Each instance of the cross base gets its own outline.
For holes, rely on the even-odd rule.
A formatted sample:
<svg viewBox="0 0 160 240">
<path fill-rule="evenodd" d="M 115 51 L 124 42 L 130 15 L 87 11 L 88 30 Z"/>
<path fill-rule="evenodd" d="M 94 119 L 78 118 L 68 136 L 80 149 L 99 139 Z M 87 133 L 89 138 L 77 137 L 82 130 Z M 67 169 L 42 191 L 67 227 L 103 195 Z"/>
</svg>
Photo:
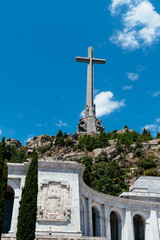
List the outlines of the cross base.
<svg viewBox="0 0 160 240">
<path fill-rule="evenodd" d="M 99 120 L 94 116 L 89 116 L 82 118 L 79 120 L 77 133 L 80 134 L 90 133 L 94 133 L 95 135 L 95 133 L 99 134 L 100 132 L 100 131 L 104 130 L 104 128 L 101 124 L 101 120 Z"/>
</svg>

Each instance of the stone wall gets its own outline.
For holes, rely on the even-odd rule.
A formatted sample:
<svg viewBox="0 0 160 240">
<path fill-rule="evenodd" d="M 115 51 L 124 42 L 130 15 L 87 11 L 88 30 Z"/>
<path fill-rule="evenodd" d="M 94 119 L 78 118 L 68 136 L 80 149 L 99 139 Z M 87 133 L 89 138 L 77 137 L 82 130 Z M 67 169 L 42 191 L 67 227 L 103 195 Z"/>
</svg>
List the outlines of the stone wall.
<svg viewBox="0 0 160 240">
<path fill-rule="evenodd" d="M 75 237 L 69 237 L 55 236 L 51 236 L 45 235 L 47 236 L 36 236 L 35 240 L 49 240 L 47 239 L 52 240 L 107 240 L 104 238 L 98 237 L 94 238 L 96 237 L 77 237 L 79 238 Z M 8 234 L 6 235 L 2 235 L 2 240 L 16 240 L 16 237 L 10 236 Z"/>
</svg>

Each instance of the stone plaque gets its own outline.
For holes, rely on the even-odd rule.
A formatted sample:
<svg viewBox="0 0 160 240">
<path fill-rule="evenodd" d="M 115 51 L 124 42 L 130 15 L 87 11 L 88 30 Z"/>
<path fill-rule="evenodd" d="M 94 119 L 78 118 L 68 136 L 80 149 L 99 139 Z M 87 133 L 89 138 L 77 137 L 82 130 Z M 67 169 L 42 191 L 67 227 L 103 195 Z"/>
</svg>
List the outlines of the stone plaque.
<svg viewBox="0 0 160 240">
<path fill-rule="evenodd" d="M 38 195 L 38 221 L 62 222 L 66 222 L 70 219 L 71 215 L 71 208 L 72 192 L 70 186 L 66 184 L 59 182 L 51 181 L 46 184 L 42 184 L 39 186 Z"/>
</svg>

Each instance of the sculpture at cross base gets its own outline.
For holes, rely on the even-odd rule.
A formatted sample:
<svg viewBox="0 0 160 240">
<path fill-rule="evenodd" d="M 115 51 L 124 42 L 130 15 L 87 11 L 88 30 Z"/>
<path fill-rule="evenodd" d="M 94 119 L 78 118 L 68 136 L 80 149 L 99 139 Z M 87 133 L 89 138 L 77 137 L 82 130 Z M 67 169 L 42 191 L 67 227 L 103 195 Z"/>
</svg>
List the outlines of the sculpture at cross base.
<svg viewBox="0 0 160 240">
<path fill-rule="evenodd" d="M 87 87 L 86 102 L 84 114 L 84 117 L 79 120 L 77 133 L 98 133 L 102 130 L 104 130 L 104 128 L 101 124 L 101 121 L 96 118 L 96 107 L 94 103 L 94 87 L 93 68 L 93 64 L 105 64 L 106 59 L 101 59 L 93 58 L 93 49 L 94 48 L 90 47 L 88 49 L 88 57 L 76 57 L 76 61 L 79 62 L 84 62 L 88 64 L 87 71 Z"/>
</svg>

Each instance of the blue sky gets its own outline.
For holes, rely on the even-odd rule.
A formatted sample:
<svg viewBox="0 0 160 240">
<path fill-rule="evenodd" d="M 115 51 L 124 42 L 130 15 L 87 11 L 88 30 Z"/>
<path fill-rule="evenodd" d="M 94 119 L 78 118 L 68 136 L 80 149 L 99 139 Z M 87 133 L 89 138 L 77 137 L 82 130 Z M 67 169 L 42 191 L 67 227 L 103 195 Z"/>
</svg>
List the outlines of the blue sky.
<svg viewBox="0 0 160 240">
<path fill-rule="evenodd" d="M 33 136 L 38 136 L 42 134 L 55 135 L 61 128 L 63 132 L 72 133 L 76 131 L 80 115 L 85 105 L 86 87 L 87 65 L 83 63 L 75 63 L 75 56 L 87 56 L 88 46 L 94 47 L 94 57 L 106 59 L 106 65 L 95 65 L 94 69 L 95 91 L 95 97 L 97 105 L 97 117 L 101 119 L 106 131 L 119 130 L 126 124 L 132 129 L 141 132 L 143 127 L 150 129 L 153 135 L 160 130 L 160 110 L 159 106 L 160 96 L 160 2 L 155 0 L 112 0 L 108 1 L 84 0 L 78 1 L 72 0 L 68 1 L 64 0 L 58 1 L 49 0 L 45 1 L 39 0 L 30 1 L 20 0 L 13 1 L 9 0 L 0 0 L 0 71 L 1 89 L 0 100 L 1 104 L 0 119 L 0 135 L 2 136 L 19 139 L 23 145 L 27 139 Z"/>
</svg>

